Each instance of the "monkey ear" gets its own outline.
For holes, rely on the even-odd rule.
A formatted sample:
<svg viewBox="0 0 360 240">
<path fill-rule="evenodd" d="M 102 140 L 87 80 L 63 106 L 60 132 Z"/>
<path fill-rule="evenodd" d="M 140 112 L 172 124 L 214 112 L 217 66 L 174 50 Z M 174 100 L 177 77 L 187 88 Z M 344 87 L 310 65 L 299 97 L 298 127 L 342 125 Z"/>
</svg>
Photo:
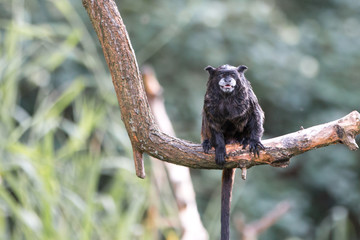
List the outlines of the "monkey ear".
<svg viewBox="0 0 360 240">
<path fill-rule="evenodd" d="M 211 76 L 214 72 L 215 70 L 215 68 L 209 65 L 210 66 L 207 66 L 204 70 L 208 71 Z"/>
<path fill-rule="evenodd" d="M 239 73 L 244 73 L 248 68 L 248 67 L 244 65 L 240 65 L 237 69 Z"/>
</svg>

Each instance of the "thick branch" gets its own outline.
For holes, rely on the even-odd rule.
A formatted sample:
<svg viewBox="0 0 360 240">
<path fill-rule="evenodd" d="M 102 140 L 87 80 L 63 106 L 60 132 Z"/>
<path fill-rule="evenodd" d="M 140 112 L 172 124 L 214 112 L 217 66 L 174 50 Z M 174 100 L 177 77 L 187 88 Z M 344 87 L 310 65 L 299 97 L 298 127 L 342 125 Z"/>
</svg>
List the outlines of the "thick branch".
<svg viewBox="0 0 360 240">
<path fill-rule="evenodd" d="M 155 123 L 147 101 L 134 53 L 124 24 L 113 0 L 82 0 L 92 22 L 101 44 L 105 58 L 111 73 L 123 120 L 133 146 L 134 150 L 138 176 L 143 177 L 142 161 L 141 154 L 145 152 L 154 157 L 164 161 L 193 168 L 219 169 L 223 168 L 215 164 L 213 151 L 208 154 L 204 154 L 200 145 L 173 137 L 161 132 Z M 343 118 L 329 123 L 302 130 L 279 137 L 263 141 L 266 150 L 261 152 L 259 158 L 255 158 L 249 154 L 247 149 L 242 150 L 241 146 L 235 144 L 227 146 L 228 157 L 226 167 L 231 168 L 235 167 L 248 168 L 255 165 L 268 164 L 282 167 L 287 165 L 286 161 L 292 157 L 315 148 L 323 147 L 331 144 L 344 143 L 352 150 L 358 149 L 354 137 L 360 133 L 360 114 L 356 110 Z"/>
</svg>

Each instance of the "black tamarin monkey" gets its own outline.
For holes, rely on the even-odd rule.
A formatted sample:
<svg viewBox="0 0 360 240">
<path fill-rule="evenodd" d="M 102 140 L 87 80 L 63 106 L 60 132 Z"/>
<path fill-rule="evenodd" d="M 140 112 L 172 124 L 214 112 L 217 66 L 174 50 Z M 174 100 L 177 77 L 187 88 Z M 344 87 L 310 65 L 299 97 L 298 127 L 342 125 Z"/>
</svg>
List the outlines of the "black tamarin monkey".
<svg viewBox="0 0 360 240">
<path fill-rule="evenodd" d="M 250 82 L 245 78 L 244 73 L 248 68 L 243 65 L 236 67 L 228 65 L 223 65 L 217 68 L 209 66 L 204 69 L 209 72 L 209 78 L 206 91 L 202 116 L 202 126 L 201 133 L 203 150 L 206 154 L 213 146 L 215 149 L 215 162 L 220 165 L 225 164 L 226 152 L 225 144 L 236 142 L 242 144 L 244 149 L 249 145 L 250 150 L 255 156 L 259 156 L 259 151 L 264 148 L 261 142 L 263 131 L 264 114 L 252 89 Z M 221 225 L 221 240 L 229 240 L 229 227 L 231 195 L 234 178 L 235 169 L 224 169 L 222 176 Z"/>
</svg>

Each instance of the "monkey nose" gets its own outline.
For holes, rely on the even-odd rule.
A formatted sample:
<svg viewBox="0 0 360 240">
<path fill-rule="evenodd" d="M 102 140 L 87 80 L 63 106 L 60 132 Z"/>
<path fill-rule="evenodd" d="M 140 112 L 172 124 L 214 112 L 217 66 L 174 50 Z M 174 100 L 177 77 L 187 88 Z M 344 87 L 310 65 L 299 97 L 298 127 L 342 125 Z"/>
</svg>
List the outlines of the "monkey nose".
<svg viewBox="0 0 360 240">
<path fill-rule="evenodd" d="M 232 82 L 232 78 L 225 78 L 225 83 L 231 83 Z"/>
</svg>

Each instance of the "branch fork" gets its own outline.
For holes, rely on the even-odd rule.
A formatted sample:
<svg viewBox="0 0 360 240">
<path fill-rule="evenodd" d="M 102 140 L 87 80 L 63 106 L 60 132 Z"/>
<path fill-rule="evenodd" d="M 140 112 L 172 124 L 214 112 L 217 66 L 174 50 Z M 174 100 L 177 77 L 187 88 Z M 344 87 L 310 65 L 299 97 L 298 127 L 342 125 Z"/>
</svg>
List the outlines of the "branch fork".
<svg viewBox="0 0 360 240">
<path fill-rule="evenodd" d="M 160 160 L 193 168 L 211 169 L 234 168 L 243 168 L 243 178 L 246 178 L 246 169 L 256 165 L 267 164 L 277 167 L 284 167 L 288 165 L 291 157 L 313 149 L 327 146 L 332 144 L 343 143 L 352 151 L 358 148 L 354 137 L 360 133 L 360 114 L 355 111 L 338 120 L 263 141 L 266 150 L 260 151 L 260 157 L 253 157 L 247 149 L 243 150 L 239 144 L 232 144 L 226 146 L 229 157 L 224 167 L 215 164 L 213 150 L 208 154 L 204 153 L 200 144 L 196 144 L 170 136 L 160 131 L 154 120 L 145 93 L 142 79 L 138 68 L 136 59 L 126 29 L 114 0 L 83 0 L 83 4 L 88 13 L 99 39 L 110 71 L 117 96 L 123 121 L 132 144 L 137 177 L 144 178 L 145 174 L 142 154 L 146 153 Z"/>
</svg>

